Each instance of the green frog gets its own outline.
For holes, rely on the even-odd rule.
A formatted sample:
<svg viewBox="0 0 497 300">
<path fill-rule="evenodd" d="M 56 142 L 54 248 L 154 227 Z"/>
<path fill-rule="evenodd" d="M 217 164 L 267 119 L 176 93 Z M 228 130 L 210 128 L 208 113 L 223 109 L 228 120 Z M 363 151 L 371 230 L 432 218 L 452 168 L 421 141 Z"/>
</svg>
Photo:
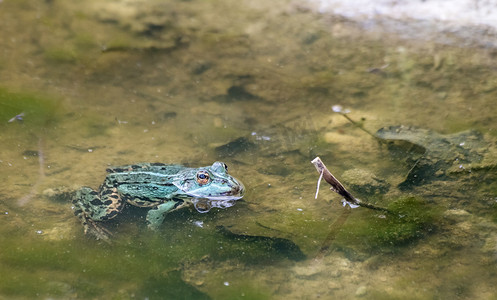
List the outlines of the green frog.
<svg viewBox="0 0 497 300">
<path fill-rule="evenodd" d="M 201 213 L 207 212 L 213 207 L 224 208 L 233 206 L 235 201 L 243 197 L 245 190 L 244 186 L 240 181 L 228 174 L 228 169 L 226 164 L 222 162 L 214 162 L 211 166 L 196 168 L 190 168 L 179 165 L 170 165 L 159 163 L 144 163 L 107 168 L 108 174 L 97 192 L 90 187 L 83 187 L 73 195 L 74 213 L 83 224 L 85 233 L 92 233 L 97 239 L 108 240 L 111 233 L 98 223 L 116 217 L 122 210 L 126 203 L 139 207 L 149 208 L 146 219 L 149 228 L 155 230 L 163 223 L 166 214 L 192 204 Z"/>
</svg>

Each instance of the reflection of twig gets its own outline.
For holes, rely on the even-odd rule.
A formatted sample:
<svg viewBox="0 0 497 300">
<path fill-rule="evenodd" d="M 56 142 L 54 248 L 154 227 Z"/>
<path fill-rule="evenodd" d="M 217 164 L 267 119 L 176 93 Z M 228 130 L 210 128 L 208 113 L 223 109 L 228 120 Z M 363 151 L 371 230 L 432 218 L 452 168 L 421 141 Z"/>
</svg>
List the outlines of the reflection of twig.
<svg viewBox="0 0 497 300">
<path fill-rule="evenodd" d="M 331 173 L 324 164 L 319 157 L 315 157 L 311 162 L 320 174 L 316 195 L 316 199 L 319 191 L 319 184 L 322 178 L 331 185 L 330 189 L 344 197 L 344 205 L 347 204 L 353 208 L 359 206 L 375 210 L 378 210 L 390 213 L 388 209 L 379 207 L 366 203 L 361 202 L 360 200 L 352 196 L 345 188 Z M 350 209 L 348 209 L 343 211 L 337 220 L 331 225 L 331 229 L 314 259 L 318 261 L 324 257 L 329 250 L 333 241 L 350 214 Z"/>
<path fill-rule="evenodd" d="M 347 114 L 351 111 L 347 109 L 343 109 L 343 107 L 339 105 L 334 105 L 333 107 L 332 105 L 332 110 L 337 113 L 338 113 L 348 120 L 349 122 L 377 140 L 382 143 L 384 142 L 386 142 L 371 132 L 364 128 L 363 124 L 357 122 L 352 119 L 347 115 Z"/>
<path fill-rule="evenodd" d="M 357 122 L 350 118 L 347 114 L 343 113 L 340 114 L 345 117 L 347 120 L 360 129 L 376 139 L 381 140 L 375 135 L 366 129 L 365 129 L 363 125 Z"/>
<path fill-rule="evenodd" d="M 330 189 L 344 197 L 344 205 L 347 204 L 352 207 L 356 207 L 359 206 L 371 209 L 384 211 L 389 212 L 387 208 L 378 207 L 371 204 L 361 202 L 360 200 L 352 196 L 350 192 L 348 192 L 342 184 L 335 178 L 324 164 L 318 156 L 310 162 L 315 166 L 316 170 L 321 174 L 322 178 L 331 185 Z M 316 193 L 316 199 L 317 197 L 317 191 Z"/>
<path fill-rule="evenodd" d="M 349 209 L 345 209 L 338 218 L 331 226 L 330 232 L 328 234 L 322 244 L 321 247 L 315 257 L 318 260 L 323 258 L 328 251 L 333 241 L 347 219 L 350 214 L 351 210 Z"/>
</svg>

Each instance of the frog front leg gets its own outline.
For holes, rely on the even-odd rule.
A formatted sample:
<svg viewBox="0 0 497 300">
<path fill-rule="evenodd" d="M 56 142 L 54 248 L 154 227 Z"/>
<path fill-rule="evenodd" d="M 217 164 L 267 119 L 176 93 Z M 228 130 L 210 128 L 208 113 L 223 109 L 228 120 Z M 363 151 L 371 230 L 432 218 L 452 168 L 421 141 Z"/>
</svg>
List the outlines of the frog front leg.
<svg viewBox="0 0 497 300">
<path fill-rule="evenodd" d="M 170 212 L 178 209 L 186 205 L 183 201 L 179 202 L 171 200 L 172 201 L 167 201 L 158 205 L 152 209 L 148 211 L 146 218 L 148 228 L 153 230 L 157 230 L 163 222 L 166 214 Z"/>
<path fill-rule="evenodd" d="M 89 233 L 94 235 L 97 239 L 108 240 L 109 238 L 110 232 L 97 223 L 114 218 L 121 210 L 124 204 L 115 187 L 105 187 L 105 183 L 100 189 L 100 193 L 88 187 L 83 187 L 75 193 L 72 201 L 74 205 L 74 213 L 80 220 L 84 227 L 85 234 Z"/>
</svg>

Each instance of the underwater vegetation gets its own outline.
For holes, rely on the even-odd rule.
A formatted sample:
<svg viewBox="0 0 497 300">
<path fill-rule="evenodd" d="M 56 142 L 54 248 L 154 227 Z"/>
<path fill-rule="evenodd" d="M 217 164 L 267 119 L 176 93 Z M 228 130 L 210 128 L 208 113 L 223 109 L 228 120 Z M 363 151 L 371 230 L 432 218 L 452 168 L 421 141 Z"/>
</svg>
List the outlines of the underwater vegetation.
<svg viewBox="0 0 497 300">
<path fill-rule="evenodd" d="M 0 238 L 3 246 L 0 255 L 0 261 L 5 268 L 0 271 L 3 280 L 0 284 L 1 295 L 30 298 L 43 296 L 65 298 L 91 298 L 109 296 L 126 299 L 131 293 L 140 298 L 157 299 L 210 299 L 210 297 L 183 279 L 183 268 L 195 269 L 203 264 L 215 265 L 232 262 L 236 264 L 271 264 L 286 260 L 302 260 L 304 256 L 295 244 L 288 240 L 233 234 L 227 228 L 205 229 L 192 227 L 181 231 L 168 231 L 160 234 L 144 231 L 137 237 L 131 238 L 127 235 L 117 239 L 112 245 L 84 239 L 72 241 L 52 241 L 39 239 L 34 244 L 29 238 L 20 238 L 14 243 L 5 243 L 6 237 Z M 247 296 L 253 294 L 255 299 L 261 299 L 261 291 L 247 283 L 241 286 L 223 289 L 225 299 L 232 299 L 243 288 Z M 224 282 L 223 273 L 215 275 L 213 270 L 205 280 Z M 20 275 L 9 277 L 8 273 Z"/>
<path fill-rule="evenodd" d="M 0 126 L 5 126 L 11 123 L 17 122 L 22 124 L 31 130 L 36 130 L 47 127 L 57 120 L 57 116 L 61 109 L 61 105 L 58 100 L 28 92 L 14 92 L 0 87 Z"/>
<path fill-rule="evenodd" d="M 352 209 L 362 207 L 369 210 L 359 211 L 349 219 L 351 211 L 344 211 L 340 217 L 335 221 L 333 227 L 340 227 L 339 231 L 330 233 L 321 249 L 321 253 L 328 249 L 334 239 L 336 248 L 343 249 L 346 253 L 363 254 L 399 250 L 401 246 L 408 244 L 434 230 L 437 217 L 440 213 L 439 209 L 429 206 L 422 197 L 409 195 L 396 198 L 391 202 L 379 201 L 384 203 L 388 203 L 386 207 L 370 203 L 371 200 L 364 202 L 354 197 L 327 168 L 318 156 L 311 162 L 320 174 L 315 198 L 318 197 L 320 183 L 322 179 L 331 185 L 330 189 L 343 197 L 342 203 L 344 207 L 348 205 Z"/>
<path fill-rule="evenodd" d="M 401 247 L 409 244 L 436 230 L 437 221 L 441 214 L 440 210 L 427 203 L 424 199 L 418 196 L 403 196 L 390 202 L 387 207 L 389 213 L 366 210 L 356 214 L 351 215 L 348 220 L 343 226 L 337 236 L 334 243 L 336 247 L 342 249 L 347 253 L 351 253 L 358 258 L 365 254 L 400 251 Z"/>
</svg>

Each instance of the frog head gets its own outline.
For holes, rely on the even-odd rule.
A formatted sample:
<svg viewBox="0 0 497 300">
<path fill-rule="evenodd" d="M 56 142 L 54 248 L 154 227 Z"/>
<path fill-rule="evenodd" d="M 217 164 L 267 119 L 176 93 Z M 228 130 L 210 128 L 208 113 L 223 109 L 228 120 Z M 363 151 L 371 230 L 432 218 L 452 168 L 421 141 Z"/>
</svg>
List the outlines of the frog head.
<svg viewBox="0 0 497 300">
<path fill-rule="evenodd" d="M 227 167 L 223 162 L 215 162 L 210 166 L 194 169 L 186 169 L 178 174 L 177 178 L 172 183 L 181 191 L 179 196 L 184 196 L 194 198 L 201 198 L 211 200 L 218 200 L 222 201 L 231 200 L 237 200 L 243 197 L 245 190 L 244 186 L 240 181 L 228 174 Z"/>
</svg>

